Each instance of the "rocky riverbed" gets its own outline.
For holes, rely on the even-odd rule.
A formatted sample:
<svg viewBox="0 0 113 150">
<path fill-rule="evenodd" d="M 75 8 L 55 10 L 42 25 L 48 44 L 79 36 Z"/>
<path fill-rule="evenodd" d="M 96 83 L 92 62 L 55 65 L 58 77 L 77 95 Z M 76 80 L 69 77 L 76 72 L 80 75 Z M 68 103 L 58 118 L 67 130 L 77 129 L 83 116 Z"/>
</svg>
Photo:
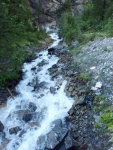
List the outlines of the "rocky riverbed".
<svg viewBox="0 0 113 150">
<path fill-rule="evenodd" d="M 56 120 L 52 122 L 52 130 L 45 135 L 41 135 L 38 139 L 36 143 L 37 143 L 37 149 L 43 150 L 44 149 L 51 150 L 49 149 L 60 150 L 86 150 L 84 149 L 91 150 L 108 150 L 111 146 L 112 142 L 109 142 L 110 138 L 110 134 L 104 134 L 102 130 L 94 128 L 95 120 L 94 115 L 96 114 L 93 110 L 94 103 L 93 103 L 95 95 L 95 91 L 91 89 L 92 84 L 91 80 L 86 80 L 88 79 L 81 78 L 81 70 L 78 64 L 75 63 L 72 55 L 69 53 L 68 48 L 61 43 L 59 45 L 54 47 L 54 57 L 57 57 L 58 59 L 57 63 L 48 68 L 48 72 L 50 76 L 50 81 L 56 81 L 48 90 L 48 85 L 47 81 L 41 82 L 38 81 L 38 77 L 34 79 L 28 83 L 28 87 L 31 86 L 33 90 L 38 93 L 41 89 L 47 89 L 53 96 L 57 96 L 56 95 L 63 85 L 64 80 L 68 81 L 67 82 L 64 90 L 67 96 L 68 97 L 74 100 L 73 106 L 72 106 L 64 120 L 60 119 L 56 119 Z M 30 129 L 34 128 L 34 129 L 39 127 L 40 123 L 43 118 L 46 111 L 45 106 L 40 112 L 36 112 L 38 106 L 34 102 L 30 102 L 25 105 L 24 104 L 25 110 L 20 110 L 21 106 L 17 106 L 18 111 L 16 111 L 8 116 L 10 120 L 16 116 L 19 121 L 22 120 L 24 125 L 30 127 Z M 16 126 L 9 129 L 9 134 L 12 135 L 14 134 L 22 138 L 26 132 L 22 127 L 23 126 Z M 34 65 L 31 69 L 33 75 L 40 71 L 42 67 L 48 65 L 48 61 L 44 59 L 39 62 L 37 66 Z M 0 135 L 3 140 L 7 142 L 7 138 L 4 133 L 4 126 L 2 122 L 0 122 Z M 18 141 L 18 143 L 13 144 L 15 150 L 22 141 Z M 37 98 L 45 97 L 45 93 L 41 93 Z M 39 60 L 44 54 L 39 53 Z M 48 55 L 49 59 L 54 59 L 53 56 L 49 56 Z M 2 94 L 1 100 L 5 98 Z M 34 48 L 36 52 L 39 49 Z M 43 51 L 43 48 L 38 51 Z M 82 54 L 77 58 L 79 59 Z M 38 70 L 36 69 L 38 65 Z M 5 94 L 5 95 L 7 99 L 7 95 Z M 56 106 L 58 105 L 56 101 Z M 93 67 L 94 65 L 89 66 Z"/>
</svg>

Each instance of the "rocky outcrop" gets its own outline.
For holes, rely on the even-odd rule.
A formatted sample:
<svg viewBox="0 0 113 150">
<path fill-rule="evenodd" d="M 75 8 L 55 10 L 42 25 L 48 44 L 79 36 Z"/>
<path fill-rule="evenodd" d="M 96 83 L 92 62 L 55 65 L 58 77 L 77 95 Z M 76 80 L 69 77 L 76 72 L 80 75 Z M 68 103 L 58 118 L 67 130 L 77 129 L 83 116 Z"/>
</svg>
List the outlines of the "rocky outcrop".
<svg viewBox="0 0 113 150">
<path fill-rule="evenodd" d="M 67 1 L 65 0 L 30 0 L 30 6 L 31 10 L 34 15 L 34 19 L 35 23 L 40 23 L 44 25 L 44 23 L 50 22 L 49 23 L 54 21 L 55 19 L 56 14 L 55 16 L 56 9 L 57 10 L 63 6 L 63 4 Z"/>
<path fill-rule="evenodd" d="M 63 5 L 65 8 L 64 4 L 69 0 L 30 0 L 30 6 L 31 10 L 34 15 L 34 20 L 36 24 L 41 24 L 45 25 L 43 24 L 54 22 L 56 19 L 56 15 L 57 17 L 56 11 L 62 8 L 63 8 Z M 88 2 L 88 0 L 70 0 L 69 2 L 71 3 L 72 7 L 72 13 L 84 13 L 84 6 L 82 6 Z"/>
</svg>

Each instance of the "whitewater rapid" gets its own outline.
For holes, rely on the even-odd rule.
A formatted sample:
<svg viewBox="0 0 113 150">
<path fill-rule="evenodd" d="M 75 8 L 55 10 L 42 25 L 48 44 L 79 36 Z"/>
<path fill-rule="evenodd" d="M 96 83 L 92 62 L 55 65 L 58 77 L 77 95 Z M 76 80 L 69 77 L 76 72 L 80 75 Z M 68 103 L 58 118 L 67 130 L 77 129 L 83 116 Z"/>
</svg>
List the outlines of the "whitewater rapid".
<svg viewBox="0 0 113 150">
<path fill-rule="evenodd" d="M 70 97 L 69 99 L 64 92 L 65 84 L 66 86 L 66 81 L 60 76 L 59 75 L 57 79 L 51 80 L 48 69 L 58 62 L 59 58 L 54 55 L 48 57 L 48 53 L 46 48 L 45 50 L 37 54 L 37 59 L 34 60 L 30 63 L 24 63 L 22 70 L 24 75 L 22 81 L 17 85 L 16 90 L 18 94 L 18 95 L 14 97 L 14 101 L 12 98 L 8 98 L 6 107 L 0 109 L 0 121 L 4 124 L 5 128 L 4 131 L 6 135 L 6 138 L 10 140 L 5 149 L 6 150 L 34 150 L 38 149 L 37 141 L 39 136 L 44 135 L 51 131 L 52 127 L 52 122 L 57 119 L 62 119 L 62 120 L 68 115 L 67 113 L 71 107 L 73 103 L 73 101 Z M 26 110 L 27 110 L 30 102 L 34 103 L 36 105 L 37 109 L 35 111 L 36 117 L 35 119 L 28 122 L 23 121 L 25 120 L 20 119 L 21 113 L 21 111 Z M 58 79 L 62 79 L 62 84 L 55 94 L 50 93 L 50 87 L 55 87 Z M 39 83 L 44 83 L 45 88 L 39 88 L 41 89 L 35 91 L 33 85 L 32 87 L 33 80 L 35 80 L 37 79 Z M 49 47 L 57 46 L 60 41 L 59 37 L 58 37 L 57 33 L 51 33 L 50 36 L 55 40 L 51 46 Z M 9 131 L 10 127 L 11 128 L 15 127 L 18 126 L 22 129 L 16 134 L 10 134 Z M 46 62 L 45 65 L 41 66 L 37 65 L 43 60 Z M 38 125 L 33 126 L 29 125 L 34 122 L 38 122 Z M 20 134 L 23 130 L 23 133 L 20 137 Z M 32 68 L 36 68 L 33 71 Z M 1 138 L 0 142 L 2 142 Z"/>
</svg>

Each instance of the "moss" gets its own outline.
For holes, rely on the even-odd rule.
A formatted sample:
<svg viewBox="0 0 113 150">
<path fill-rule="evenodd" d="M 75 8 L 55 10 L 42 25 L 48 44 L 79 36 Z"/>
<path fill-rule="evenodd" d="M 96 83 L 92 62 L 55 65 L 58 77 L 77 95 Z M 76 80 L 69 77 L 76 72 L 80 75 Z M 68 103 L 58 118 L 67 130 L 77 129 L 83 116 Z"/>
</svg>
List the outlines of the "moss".
<svg viewBox="0 0 113 150">
<path fill-rule="evenodd" d="M 80 75 L 80 78 L 84 81 L 89 81 L 91 78 L 88 73 L 84 72 L 83 71 Z"/>
<path fill-rule="evenodd" d="M 99 128 L 100 126 L 98 122 L 97 121 L 94 125 L 95 128 Z"/>
<path fill-rule="evenodd" d="M 105 100 L 105 96 L 101 95 L 97 95 L 96 97 L 95 95 L 94 102 L 100 102 L 104 100 Z"/>
</svg>

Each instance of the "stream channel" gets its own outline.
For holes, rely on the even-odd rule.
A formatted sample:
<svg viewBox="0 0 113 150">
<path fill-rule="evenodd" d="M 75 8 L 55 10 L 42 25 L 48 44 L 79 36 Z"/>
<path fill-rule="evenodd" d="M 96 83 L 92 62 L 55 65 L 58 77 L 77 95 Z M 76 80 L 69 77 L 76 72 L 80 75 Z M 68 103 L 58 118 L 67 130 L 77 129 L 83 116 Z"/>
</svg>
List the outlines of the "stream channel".
<svg viewBox="0 0 113 150">
<path fill-rule="evenodd" d="M 52 80 L 48 70 L 50 68 L 57 63 L 59 59 L 57 56 L 53 55 L 52 56 L 48 55 L 48 51 L 46 48 L 45 50 L 40 52 L 41 53 L 37 53 L 37 58 L 30 63 L 24 63 L 23 67 L 22 68 L 23 74 L 23 78 L 19 83 L 16 88 L 16 90 L 18 94 L 14 97 L 14 101 L 11 97 L 7 101 L 6 107 L 0 108 L 0 121 L 3 123 L 4 127 L 4 135 L 0 133 L 0 143 L 4 142 L 4 138 L 9 140 L 8 144 L 6 145 L 4 149 L 7 150 L 43 150 L 46 144 L 47 145 L 48 145 L 47 141 L 48 139 L 46 135 L 54 128 L 56 120 L 60 120 L 64 121 L 64 119 L 68 114 L 69 109 L 71 108 L 74 102 L 73 98 L 68 98 L 65 93 L 64 90 L 66 83 L 66 82 L 62 77 L 60 74 L 57 79 Z M 58 44 L 61 40 L 58 36 L 57 31 L 53 31 L 48 28 L 47 30 L 52 32 L 49 34 L 54 41 L 50 47 L 53 47 L 58 45 Z M 57 82 L 58 80 L 63 82 L 59 85 L 59 89 L 57 86 Z M 50 144 L 48 149 L 52 149 L 51 145 Z M 54 89 L 58 89 L 55 92 Z M 49 92 L 52 91 L 53 90 L 53 92 Z M 65 134 L 65 129 L 64 132 Z"/>
</svg>

